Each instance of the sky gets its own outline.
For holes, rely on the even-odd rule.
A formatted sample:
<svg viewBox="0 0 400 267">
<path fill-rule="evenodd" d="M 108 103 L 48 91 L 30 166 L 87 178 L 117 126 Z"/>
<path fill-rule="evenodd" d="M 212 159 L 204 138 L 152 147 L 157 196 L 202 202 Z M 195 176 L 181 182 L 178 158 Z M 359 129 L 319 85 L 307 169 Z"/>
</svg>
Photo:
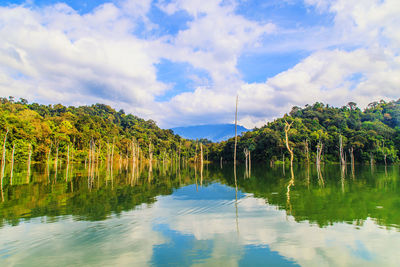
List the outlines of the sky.
<svg viewBox="0 0 400 267">
<path fill-rule="evenodd" d="M 395 100 L 400 97 L 400 15 L 400 1 L 394 0 L 170 0 L 69 1 L 39 0 L 0 0 L 0 97 L 12 96 L 43 104 L 86 105 L 103 103 L 147 119 L 153 119 L 163 128 L 203 124 L 234 123 L 235 97 L 239 96 L 238 119 L 240 124 L 249 128 L 258 127 L 290 111 L 292 107 L 321 102 L 340 107 L 351 101 L 363 109 L 370 101 Z"/>
</svg>

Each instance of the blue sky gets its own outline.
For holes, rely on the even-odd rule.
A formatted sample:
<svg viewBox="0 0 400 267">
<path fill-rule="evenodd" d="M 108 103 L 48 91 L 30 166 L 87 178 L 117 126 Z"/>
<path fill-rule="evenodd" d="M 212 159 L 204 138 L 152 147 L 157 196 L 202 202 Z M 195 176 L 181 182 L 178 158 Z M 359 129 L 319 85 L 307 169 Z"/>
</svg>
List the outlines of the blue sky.
<svg viewBox="0 0 400 267">
<path fill-rule="evenodd" d="M 25 97 L 31 101 L 48 104 L 60 102 L 67 105 L 86 105 L 101 102 L 148 119 L 154 119 L 164 128 L 197 124 L 228 123 L 233 121 L 235 96 L 239 94 L 239 122 L 246 127 L 259 126 L 289 111 L 293 105 L 301 106 L 319 101 L 342 107 L 351 100 L 363 107 L 374 100 L 398 98 L 400 70 L 400 38 L 396 26 L 399 22 L 400 7 L 397 0 L 279 0 L 167 0 L 69 1 L 38 0 L 24 1 L 1 0 L 0 5 L 0 86 L 1 96 Z"/>
<path fill-rule="evenodd" d="M 15 4 L 16 5 L 22 5 L 24 4 L 28 6 L 42 8 L 49 5 L 53 5 L 61 2 L 65 3 L 77 11 L 81 14 L 89 13 L 90 12 L 94 9 L 100 5 L 111 1 L 70 1 L 48 0 L 34 0 L 30 1 L 18 0 L 13 1 L 11 0 L 1 0 L 0 3 L 4 6 Z"/>
</svg>

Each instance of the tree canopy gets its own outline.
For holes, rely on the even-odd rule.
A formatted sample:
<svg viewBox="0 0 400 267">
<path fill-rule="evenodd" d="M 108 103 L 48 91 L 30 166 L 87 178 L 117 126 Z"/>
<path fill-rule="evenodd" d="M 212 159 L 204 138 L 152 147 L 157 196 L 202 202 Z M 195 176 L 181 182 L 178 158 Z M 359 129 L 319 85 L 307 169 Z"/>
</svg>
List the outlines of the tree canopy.
<svg viewBox="0 0 400 267">
<path fill-rule="evenodd" d="M 251 152 L 254 160 L 267 162 L 281 160 L 287 152 L 284 139 L 284 129 L 285 121 L 294 122 L 289 132 L 290 147 L 294 147 L 295 160 L 300 161 L 306 160 L 306 147 L 309 148 L 311 160 L 315 160 L 316 147 L 319 142 L 324 143 L 323 156 L 325 161 L 339 162 L 339 139 L 342 135 L 345 156 L 350 160 L 350 149 L 353 149 L 355 160 L 361 162 L 369 161 L 372 155 L 374 161 L 382 162 L 386 159 L 388 163 L 398 162 L 400 154 L 400 99 L 388 102 L 383 101 L 370 103 L 363 112 L 353 101 L 340 108 L 327 105 L 318 102 L 312 105 L 307 105 L 303 108 L 299 107 L 293 107 L 289 114 L 268 123 L 264 126 L 245 133 L 238 140 L 238 159 L 243 161 L 244 157 L 243 149 L 248 148 Z M 233 153 L 234 139 L 232 138 L 224 142 L 216 143 L 211 146 L 210 158 L 216 161 L 222 158 L 229 161 L 233 160 Z"/>
<path fill-rule="evenodd" d="M 15 161 L 25 161 L 28 156 L 28 149 L 31 144 L 33 149 L 32 159 L 36 161 L 46 161 L 48 151 L 54 153 L 57 144 L 60 157 L 66 157 L 67 147 L 70 147 L 76 161 L 82 161 L 86 158 L 91 140 L 95 142 L 97 149 L 101 149 L 103 158 L 107 147 L 114 143 L 116 155 L 125 156 L 129 151 L 132 138 L 140 145 L 143 156 L 147 157 L 150 141 L 154 147 L 153 151 L 155 158 L 163 156 L 170 157 L 180 150 L 182 156 L 190 157 L 194 155 L 195 142 L 183 139 L 169 130 L 159 128 L 153 120 L 145 120 L 131 114 L 126 114 L 123 110 L 117 111 L 107 105 L 101 104 L 95 104 L 90 106 L 68 107 L 61 104 L 51 105 L 43 105 L 35 103 L 28 104 L 28 100 L 22 99 L 16 103 L 11 96 L 10 99 L 0 98 L 0 134 L 3 139 L 8 128 L 6 147 L 7 152 L 10 152 L 15 144 Z"/>
</svg>

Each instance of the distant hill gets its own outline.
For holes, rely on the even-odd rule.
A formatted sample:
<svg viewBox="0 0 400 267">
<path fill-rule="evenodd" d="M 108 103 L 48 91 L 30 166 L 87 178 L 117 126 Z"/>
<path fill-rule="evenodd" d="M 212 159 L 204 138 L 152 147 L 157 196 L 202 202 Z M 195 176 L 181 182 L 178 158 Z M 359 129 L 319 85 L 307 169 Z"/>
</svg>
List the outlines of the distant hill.
<svg viewBox="0 0 400 267">
<path fill-rule="evenodd" d="M 171 129 L 176 134 L 188 139 L 200 139 L 204 138 L 210 140 L 214 142 L 218 142 L 229 139 L 229 138 L 234 137 L 235 133 L 235 124 L 211 124 L 209 125 L 188 126 L 184 127 L 176 127 Z M 249 131 L 245 127 L 238 125 L 237 130 L 239 136 L 243 132 Z"/>
</svg>

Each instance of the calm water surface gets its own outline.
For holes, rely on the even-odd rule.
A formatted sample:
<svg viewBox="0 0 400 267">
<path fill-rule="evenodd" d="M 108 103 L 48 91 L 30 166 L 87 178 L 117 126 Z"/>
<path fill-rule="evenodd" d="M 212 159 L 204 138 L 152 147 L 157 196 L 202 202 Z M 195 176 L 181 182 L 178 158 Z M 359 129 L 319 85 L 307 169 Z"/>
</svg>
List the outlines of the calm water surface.
<svg viewBox="0 0 400 267">
<path fill-rule="evenodd" d="M 355 171 L 343 170 L 338 166 L 323 166 L 320 176 L 314 166 L 295 166 L 293 176 L 288 168 L 255 166 L 248 178 L 240 166 L 237 173 L 238 180 L 236 190 L 232 166 L 206 166 L 201 174 L 198 168 L 173 166 L 154 168 L 151 174 L 145 166 L 139 173 L 117 167 L 111 172 L 104 166 L 90 174 L 85 166 L 77 165 L 64 167 L 56 171 L 45 166 L 36 166 L 29 177 L 24 165 L 15 171 L 12 183 L 8 174 L 5 178 L 0 205 L 0 266 L 161 266 L 165 265 L 180 266 L 204 265 L 211 266 L 398 266 L 400 242 L 400 191 L 399 166 L 376 166 L 372 169 L 366 166 L 356 166 Z"/>
</svg>

